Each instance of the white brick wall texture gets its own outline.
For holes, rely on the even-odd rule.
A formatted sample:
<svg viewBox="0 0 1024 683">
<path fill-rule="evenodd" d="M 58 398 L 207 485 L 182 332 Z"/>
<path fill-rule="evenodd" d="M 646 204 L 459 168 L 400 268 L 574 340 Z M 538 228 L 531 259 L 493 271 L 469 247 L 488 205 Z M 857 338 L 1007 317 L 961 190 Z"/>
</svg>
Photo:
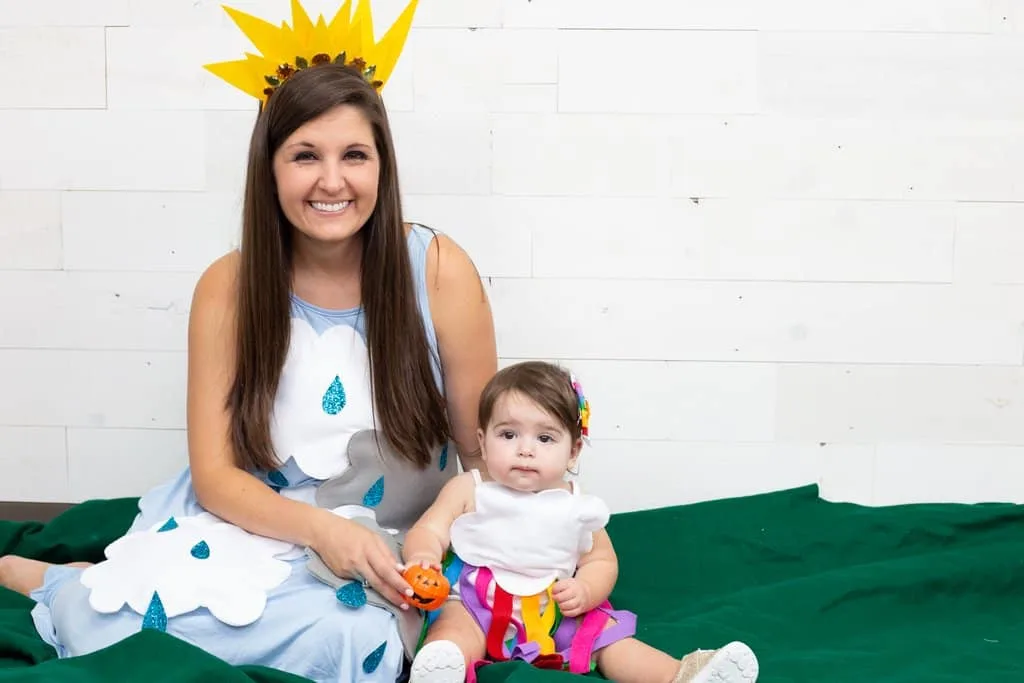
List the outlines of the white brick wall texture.
<svg viewBox="0 0 1024 683">
<path fill-rule="evenodd" d="M 451 233 L 474 257 L 492 297 L 502 363 L 542 357 L 571 365 L 592 395 L 594 445 L 582 462 L 583 482 L 619 510 L 648 508 L 818 483 L 825 498 L 868 504 L 932 501 L 1024 501 L 1024 102 L 1024 2 L 1020 0 L 692 0 L 422 0 L 406 51 L 385 93 L 393 118 L 408 216 Z M 191 289 L 204 266 L 237 242 L 241 183 L 255 103 L 204 71 L 201 64 L 240 57 L 251 46 L 213 0 L 0 0 L 0 131 L 0 500 L 70 501 L 141 493 L 185 465 L 185 340 Z M 276 22 L 290 17 L 287 0 L 239 0 L 227 4 Z M 373 1 L 378 33 L 398 15 L 404 0 Z M 310 13 L 333 13 L 338 0 L 306 0 Z"/>
</svg>

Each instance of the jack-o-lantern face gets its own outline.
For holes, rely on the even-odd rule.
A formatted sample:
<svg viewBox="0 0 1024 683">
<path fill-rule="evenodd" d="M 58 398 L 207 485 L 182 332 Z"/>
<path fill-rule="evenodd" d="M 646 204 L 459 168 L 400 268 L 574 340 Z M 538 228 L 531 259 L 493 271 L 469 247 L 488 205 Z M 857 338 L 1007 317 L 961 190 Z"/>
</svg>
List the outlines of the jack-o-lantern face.
<svg viewBox="0 0 1024 683">
<path fill-rule="evenodd" d="M 411 605 L 426 611 L 432 611 L 442 606 L 448 597 L 450 590 L 450 583 L 444 575 L 432 568 L 424 568 L 418 565 L 412 565 L 402 575 L 413 590 L 413 595 L 405 597 L 406 601 Z"/>
</svg>

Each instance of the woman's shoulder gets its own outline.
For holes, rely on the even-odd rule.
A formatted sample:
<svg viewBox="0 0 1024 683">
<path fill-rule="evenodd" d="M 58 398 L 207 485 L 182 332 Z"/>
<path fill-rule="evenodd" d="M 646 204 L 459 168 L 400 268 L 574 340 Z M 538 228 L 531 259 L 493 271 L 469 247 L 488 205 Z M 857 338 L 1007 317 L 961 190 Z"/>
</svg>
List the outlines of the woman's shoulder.
<svg viewBox="0 0 1024 683">
<path fill-rule="evenodd" d="M 451 292 L 458 292 L 468 285 L 480 283 L 481 279 L 475 264 L 465 249 L 454 239 L 442 231 L 420 224 L 415 223 L 406 225 L 407 235 L 415 231 L 420 240 L 426 242 L 426 279 L 428 288 L 435 295 L 439 294 L 443 296 Z"/>
<path fill-rule="evenodd" d="M 212 262 L 203 272 L 198 279 L 193 294 L 193 308 L 226 310 L 232 308 L 236 300 L 237 286 L 241 260 L 238 250 L 232 250 Z"/>
<path fill-rule="evenodd" d="M 439 343 L 450 351 L 455 347 L 467 345 L 468 358 L 473 358 L 473 364 L 482 363 L 480 368 L 489 379 L 495 360 L 487 342 L 494 334 L 490 306 L 484 283 L 473 261 L 466 251 L 453 239 L 441 232 L 434 232 L 426 255 L 425 282 L 430 310 Z M 458 365 L 456 357 L 463 354 L 458 353 L 450 359 Z M 449 355 L 442 350 L 442 357 Z"/>
<path fill-rule="evenodd" d="M 455 240 L 442 231 L 417 223 L 406 223 L 406 233 L 410 240 L 414 233 L 425 249 L 424 282 L 435 327 L 442 336 L 446 328 L 465 320 L 477 321 L 486 327 L 491 324 L 487 295 L 482 279 L 471 257 Z"/>
</svg>

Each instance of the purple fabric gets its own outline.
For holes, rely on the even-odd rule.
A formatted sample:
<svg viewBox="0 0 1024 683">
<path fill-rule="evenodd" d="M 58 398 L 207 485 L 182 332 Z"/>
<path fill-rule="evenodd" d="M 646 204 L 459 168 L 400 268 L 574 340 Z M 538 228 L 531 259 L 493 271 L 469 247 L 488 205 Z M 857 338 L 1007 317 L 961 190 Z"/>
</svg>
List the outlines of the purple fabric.
<svg viewBox="0 0 1024 683">
<path fill-rule="evenodd" d="M 465 563 L 459 579 L 460 594 L 463 604 L 476 621 L 485 635 L 489 632 L 492 621 L 491 611 L 481 600 L 476 586 L 469 578 L 472 572 L 479 568 Z M 620 640 L 634 636 L 636 631 L 636 615 L 629 611 L 611 609 L 610 603 L 598 608 L 616 622 L 613 626 L 606 628 L 593 643 L 589 649 L 595 651 Z M 554 635 L 555 649 L 568 665 L 573 642 L 583 618 L 582 616 L 574 618 L 563 618 Z M 531 663 L 539 654 L 539 644 L 533 641 L 525 642 L 525 634 L 520 624 L 512 620 L 516 628 L 517 643 L 510 652 L 506 644 L 503 649 L 509 659 L 519 659 Z"/>
<path fill-rule="evenodd" d="M 636 614 L 626 610 L 618 610 L 607 608 L 599 608 L 606 613 L 616 622 L 614 625 L 603 630 L 594 643 L 592 650 L 596 651 L 613 643 L 634 636 L 636 632 L 636 623 L 637 619 Z"/>
</svg>

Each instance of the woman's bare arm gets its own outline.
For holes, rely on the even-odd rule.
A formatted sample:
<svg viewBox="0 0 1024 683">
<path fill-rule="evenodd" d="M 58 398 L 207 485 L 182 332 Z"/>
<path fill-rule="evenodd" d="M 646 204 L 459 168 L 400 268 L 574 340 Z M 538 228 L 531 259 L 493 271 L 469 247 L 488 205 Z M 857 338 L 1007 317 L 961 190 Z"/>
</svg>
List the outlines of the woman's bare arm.
<svg viewBox="0 0 1024 683">
<path fill-rule="evenodd" d="M 480 459 L 477 433 L 477 416 L 480 394 L 484 386 L 497 371 L 497 356 L 494 326 L 490 305 L 480 277 L 470 258 L 458 245 L 445 235 L 439 233 L 428 251 L 427 276 L 430 307 L 436 333 L 443 372 L 450 419 L 463 470 L 479 469 L 486 479 L 486 472 Z"/>
<path fill-rule="evenodd" d="M 316 546 L 318 529 L 329 512 L 279 495 L 258 479 L 237 466 L 230 438 L 230 421 L 226 401 L 233 376 L 235 356 L 236 292 L 239 257 L 236 251 L 213 263 L 201 277 L 194 291 L 189 323 L 187 411 L 189 458 L 194 487 L 200 504 L 212 513 L 253 533 L 308 546 Z"/>
</svg>

